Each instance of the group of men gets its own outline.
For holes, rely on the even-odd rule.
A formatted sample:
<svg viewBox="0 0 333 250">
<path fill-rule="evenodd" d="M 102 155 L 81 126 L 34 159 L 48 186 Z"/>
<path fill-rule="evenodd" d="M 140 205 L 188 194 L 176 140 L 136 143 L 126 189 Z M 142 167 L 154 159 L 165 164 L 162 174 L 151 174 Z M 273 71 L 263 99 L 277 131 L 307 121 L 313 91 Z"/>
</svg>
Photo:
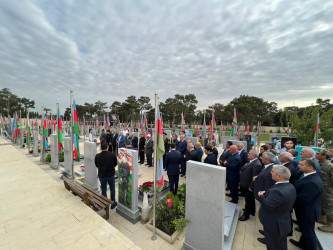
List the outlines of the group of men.
<svg viewBox="0 0 333 250">
<path fill-rule="evenodd" d="M 275 150 L 269 145 L 263 145 L 260 149 L 260 154 L 252 149 L 248 152 L 245 151 L 241 143 L 234 145 L 230 140 L 226 144 L 226 148 L 222 153 L 219 159 L 219 163 L 226 168 L 227 176 L 228 189 L 230 189 L 228 196 L 232 197 L 230 202 L 237 203 L 240 190 L 245 198 L 245 206 L 243 215 L 238 220 L 245 221 L 249 219 L 250 215 L 255 215 L 255 200 L 260 201 L 259 217 L 264 229 L 258 231 L 266 237 L 257 239 L 267 245 L 267 249 L 287 249 L 287 236 L 292 236 L 293 232 L 291 215 L 294 209 L 299 229 L 302 234 L 300 241 L 290 240 L 291 243 L 303 249 L 316 249 L 317 245 L 314 229 L 315 223 L 320 218 L 320 222 L 326 224 L 318 229 L 325 232 L 333 232 L 333 165 L 331 162 L 333 154 L 333 149 L 330 151 L 320 150 L 317 152 L 310 148 L 304 148 L 301 152 L 301 161 L 298 163 L 297 156 L 298 152 L 294 148 L 280 154 L 277 159 Z M 207 157 L 213 158 L 213 153 L 208 152 Z"/>
</svg>

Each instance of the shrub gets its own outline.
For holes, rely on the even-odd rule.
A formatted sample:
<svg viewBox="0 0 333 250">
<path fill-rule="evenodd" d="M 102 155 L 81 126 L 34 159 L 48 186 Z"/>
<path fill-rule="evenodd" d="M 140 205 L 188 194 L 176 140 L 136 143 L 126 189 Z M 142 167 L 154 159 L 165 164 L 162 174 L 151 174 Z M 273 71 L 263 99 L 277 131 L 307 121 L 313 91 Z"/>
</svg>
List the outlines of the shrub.
<svg viewBox="0 0 333 250">
<path fill-rule="evenodd" d="M 48 163 L 52 162 L 51 161 L 51 154 L 48 154 L 46 157 L 45 161 Z"/>
</svg>

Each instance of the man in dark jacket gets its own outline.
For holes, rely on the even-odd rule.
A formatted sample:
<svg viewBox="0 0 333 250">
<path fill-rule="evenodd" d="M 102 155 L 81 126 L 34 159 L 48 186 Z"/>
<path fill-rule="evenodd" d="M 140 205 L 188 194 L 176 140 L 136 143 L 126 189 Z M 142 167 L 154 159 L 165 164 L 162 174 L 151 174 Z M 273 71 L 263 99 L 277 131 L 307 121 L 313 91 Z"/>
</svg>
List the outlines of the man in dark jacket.
<svg viewBox="0 0 333 250">
<path fill-rule="evenodd" d="M 195 143 L 195 148 L 198 152 L 199 156 L 199 162 L 202 162 L 203 151 L 201 147 L 201 143 L 199 141 Z"/>
<path fill-rule="evenodd" d="M 292 209 L 296 196 L 296 191 L 293 185 L 288 181 L 291 175 L 289 169 L 281 165 L 274 165 L 271 172 L 272 178 L 276 183 L 268 191 L 260 191 L 258 195 L 261 206 L 259 212 L 259 218 L 264 228 L 265 242 L 268 249 L 287 250 L 287 236 L 291 229 L 291 221 L 290 212 Z"/>
<path fill-rule="evenodd" d="M 138 138 L 135 134 L 135 132 L 132 132 L 131 135 L 131 143 L 133 148 L 138 149 Z"/>
<path fill-rule="evenodd" d="M 98 175 L 101 185 L 101 191 L 103 196 L 107 197 L 107 184 L 109 184 L 111 196 L 111 200 L 115 203 L 111 206 L 111 210 L 117 206 L 117 202 L 115 200 L 115 177 L 114 179 L 115 172 L 115 168 L 117 165 L 117 158 L 115 154 L 109 151 L 108 150 L 108 145 L 107 143 L 104 139 L 101 143 L 101 148 L 102 152 L 96 155 L 95 158 L 95 164 L 98 169 Z"/>
<path fill-rule="evenodd" d="M 177 151 L 179 151 L 181 153 L 182 157 L 181 173 L 181 177 L 184 177 L 186 173 L 186 168 L 185 157 L 184 157 L 186 152 L 187 144 L 186 140 L 185 139 L 185 135 L 183 134 L 180 135 L 180 140 L 178 145 L 177 147 Z"/>
<path fill-rule="evenodd" d="M 189 154 L 187 158 L 186 157 L 186 161 L 192 160 L 193 161 L 199 161 L 199 155 L 198 151 L 194 149 L 194 146 L 192 142 L 189 142 L 187 145 L 187 149 L 189 152 Z"/>
<path fill-rule="evenodd" d="M 210 146 L 206 146 L 205 149 L 205 154 L 207 155 L 205 159 L 204 158 L 204 163 L 215 165 L 217 165 L 217 160 L 215 154 L 212 153 L 212 148 Z"/>
<path fill-rule="evenodd" d="M 321 180 L 319 174 L 316 173 L 316 163 L 310 159 L 300 160 L 299 169 L 304 173 L 299 180 L 295 182 L 295 187 L 297 195 L 296 200 L 294 204 L 294 208 L 296 215 L 297 221 L 302 235 L 300 238 L 299 242 L 298 242 L 290 238 L 290 242 L 300 248 L 307 250 L 317 249 L 317 244 L 315 230 L 314 232 L 315 222 L 320 218 L 321 212 L 321 199 L 323 191 L 323 185 Z"/>
<path fill-rule="evenodd" d="M 147 162 L 148 167 L 153 167 L 152 163 L 152 159 L 153 149 L 154 151 L 153 147 L 154 145 L 152 137 L 151 139 L 151 134 L 148 134 L 147 137 L 147 142 L 145 146 L 144 145 L 146 154 Z"/>
<path fill-rule="evenodd" d="M 220 157 L 219 160 L 220 165 L 223 166 L 224 162 L 227 161 L 229 156 L 230 156 L 230 152 L 229 149 L 231 145 L 232 147 L 233 143 L 232 141 L 227 141 L 226 143 L 226 147 Z"/>
<path fill-rule="evenodd" d="M 248 154 L 248 159 L 249 157 L 250 162 L 241 167 L 240 174 L 240 187 L 244 190 L 245 202 L 245 206 L 243 215 L 238 219 L 241 221 L 245 221 L 249 219 L 250 214 L 254 216 L 256 211 L 255 206 L 255 202 L 254 193 L 249 190 L 249 188 L 254 176 L 256 176 L 260 173 L 263 168 L 261 163 L 258 158 L 258 154 L 255 150 L 251 150 Z"/>
<path fill-rule="evenodd" d="M 280 164 L 286 167 L 290 170 L 291 174 L 291 176 L 289 180 L 290 183 L 293 184 L 295 183 L 295 177 L 296 169 L 293 161 L 293 157 L 291 153 L 287 152 L 282 152 L 278 157 Z"/>
<path fill-rule="evenodd" d="M 208 145 L 211 146 L 212 150 L 212 153 L 215 154 L 216 158 L 218 158 L 218 151 L 215 146 L 216 146 L 216 144 L 215 140 L 211 140 Z"/>
<path fill-rule="evenodd" d="M 145 139 L 143 135 L 143 133 L 138 134 L 140 135 L 139 144 L 139 164 L 144 164 L 144 153 Z"/>
<path fill-rule="evenodd" d="M 118 155 L 117 150 L 117 144 L 118 138 L 118 134 L 116 129 L 113 129 L 112 139 L 111 140 L 112 148 L 112 152 L 116 154 L 117 155 Z"/>
<path fill-rule="evenodd" d="M 171 146 L 171 150 L 166 156 L 165 162 L 167 171 L 167 173 L 169 180 L 170 188 L 170 192 L 176 194 L 177 192 L 179 180 L 179 167 L 181 164 L 182 158 L 180 152 L 176 151 L 175 148 L 176 147 L 175 143 L 172 143 Z"/>
<path fill-rule="evenodd" d="M 165 171 L 166 169 L 165 158 L 167 153 L 169 152 L 170 148 L 170 141 L 167 137 L 167 135 L 164 131 L 163 133 L 164 143 L 165 152 L 163 156 L 163 164 Z"/>
<path fill-rule="evenodd" d="M 239 173 L 241 166 L 241 160 L 239 155 L 237 149 L 236 145 L 232 145 L 230 148 L 230 154 L 231 154 L 227 161 L 223 162 L 226 168 L 226 178 L 229 185 L 230 191 L 230 192 L 232 199 L 230 202 L 234 203 L 238 203 L 238 191 L 239 177 Z"/>
</svg>

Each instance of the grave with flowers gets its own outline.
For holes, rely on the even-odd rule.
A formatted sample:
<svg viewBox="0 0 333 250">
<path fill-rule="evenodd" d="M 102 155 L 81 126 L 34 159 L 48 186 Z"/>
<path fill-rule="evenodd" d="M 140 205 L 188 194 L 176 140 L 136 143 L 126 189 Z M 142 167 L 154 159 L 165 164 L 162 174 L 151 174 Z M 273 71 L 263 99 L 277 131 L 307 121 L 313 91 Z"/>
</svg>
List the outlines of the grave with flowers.
<svg viewBox="0 0 333 250">
<path fill-rule="evenodd" d="M 152 181 L 148 181 L 143 183 L 139 186 L 138 199 L 138 204 L 140 211 L 142 208 L 142 207 L 144 196 L 144 192 L 147 192 L 147 196 L 149 205 L 151 208 L 153 201 L 153 183 Z M 164 186 L 160 187 L 157 187 L 156 191 L 158 199 L 163 199 L 168 192 L 169 190 L 169 182 L 165 180 L 164 182 Z"/>
</svg>

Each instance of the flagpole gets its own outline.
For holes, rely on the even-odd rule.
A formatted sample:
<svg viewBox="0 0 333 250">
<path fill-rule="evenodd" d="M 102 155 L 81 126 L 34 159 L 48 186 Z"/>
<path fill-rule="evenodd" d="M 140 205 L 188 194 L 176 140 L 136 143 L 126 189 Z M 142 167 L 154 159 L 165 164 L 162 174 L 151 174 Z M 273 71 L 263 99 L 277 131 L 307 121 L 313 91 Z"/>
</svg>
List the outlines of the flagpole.
<svg viewBox="0 0 333 250">
<path fill-rule="evenodd" d="M 206 136 L 206 126 L 205 117 L 205 113 L 204 115 L 204 137 L 203 144 L 205 149 L 206 145 L 205 142 Z"/>
<path fill-rule="evenodd" d="M 74 135 L 73 131 L 74 127 L 74 117 L 73 100 L 73 92 L 74 91 L 70 90 L 70 97 L 71 113 L 71 138 L 72 142 L 71 151 L 72 167 L 71 165 L 72 172 L 71 170 L 72 174 L 72 180 L 74 180 L 74 159 L 73 155 L 74 139 Z"/>
<path fill-rule="evenodd" d="M 158 96 L 159 95 L 155 94 L 155 118 L 154 137 L 154 168 L 153 177 L 154 183 L 153 202 L 153 234 L 151 238 L 152 240 L 156 240 L 157 239 L 156 234 L 156 226 L 155 228 L 156 216 L 156 178 L 157 160 L 156 162 L 157 154 L 157 122 L 158 100 Z"/>
<path fill-rule="evenodd" d="M 19 131 L 20 133 L 20 140 L 21 142 L 22 135 L 20 130 L 24 131 L 23 130 L 23 128 L 21 130 L 21 123 L 23 127 L 22 119 L 21 118 L 21 109 L 20 111 L 20 119 L 19 117 L 20 125 Z M 19 144 L 20 146 L 20 141 Z M 23 147 L 23 144 L 22 145 Z"/>
<path fill-rule="evenodd" d="M 30 128 L 28 128 L 30 131 L 26 131 L 26 134 L 28 132 L 29 141 L 28 148 L 28 155 L 30 151 L 31 138 L 31 135 L 29 136 L 30 133 L 29 132 L 31 131 L 29 117 L 29 111 L 27 108 L 27 117 L 28 127 Z M 26 137 L 26 143 L 27 141 L 28 137 L 27 139 Z"/>
<path fill-rule="evenodd" d="M 57 142 L 58 142 L 56 146 L 56 151 L 58 155 L 58 159 L 57 170 L 58 171 L 60 170 L 59 155 L 60 151 L 59 153 L 59 140 L 58 136 L 59 122 L 59 103 L 57 103 L 57 115 L 56 120 L 57 118 L 56 123 L 56 134 Z"/>
<path fill-rule="evenodd" d="M 211 136 L 211 140 L 213 140 L 214 126 L 213 122 L 214 116 L 214 108 L 212 111 L 212 118 L 211 122 L 212 126 Z"/>
<path fill-rule="evenodd" d="M 315 131 L 316 133 L 316 137 L 315 146 L 318 147 L 319 132 L 319 128 L 318 130 L 320 119 L 319 121 L 320 117 L 319 119 L 319 113 L 318 111 L 317 118 L 317 122 Z"/>
</svg>

